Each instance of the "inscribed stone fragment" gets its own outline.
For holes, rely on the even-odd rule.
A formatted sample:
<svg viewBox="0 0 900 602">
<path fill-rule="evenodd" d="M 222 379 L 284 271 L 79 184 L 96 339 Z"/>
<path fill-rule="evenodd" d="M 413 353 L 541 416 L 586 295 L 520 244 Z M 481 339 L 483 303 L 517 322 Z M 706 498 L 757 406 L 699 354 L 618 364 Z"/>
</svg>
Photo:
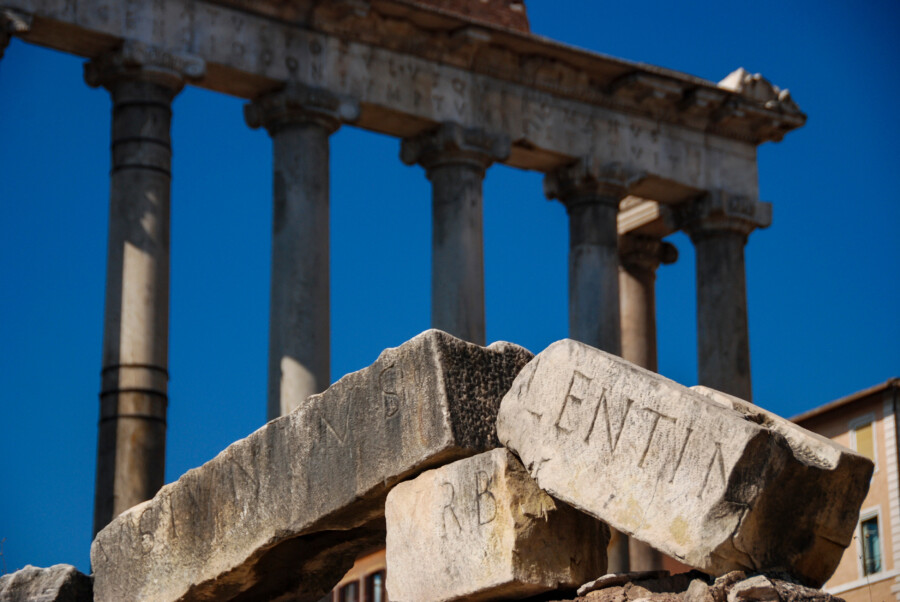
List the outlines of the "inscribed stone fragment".
<svg viewBox="0 0 900 602">
<path fill-rule="evenodd" d="M 153 499 L 124 512 L 97 535 L 91 550 L 96 600 L 123 602 L 134 600 L 317 600 L 340 580 L 357 555 L 384 542 L 384 498 L 393 485 L 423 470 L 498 446 L 494 426 L 500 399 L 531 354 L 520 347 L 503 342 L 481 348 L 432 329 L 396 348 L 384 351 L 372 366 L 348 375 L 292 413 L 271 422 L 161 490 Z"/>
<path fill-rule="evenodd" d="M 497 427 L 501 442 L 516 452 L 543 490 L 686 563 L 716 575 L 735 569 L 783 568 L 810 585 L 819 586 L 832 574 L 851 539 L 873 468 L 869 459 L 743 402 L 742 408 L 697 392 L 609 354 L 568 339 L 552 344 L 523 370 L 502 403 Z"/>
<path fill-rule="evenodd" d="M 605 572 L 609 529 L 605 524 L 550 497 L 538 487 L 518 460 L 506 449 L 497 449 L 432 470 L 394 488 L 388 496 L 385 510 L 387 527 L 387 588 L 391 600 L 397 602 L 436 602 L 458 600 L 472 602 L 516 596 L 528 596 L 561 588 L 575 588 L 589 578 Z"/>
</svg>

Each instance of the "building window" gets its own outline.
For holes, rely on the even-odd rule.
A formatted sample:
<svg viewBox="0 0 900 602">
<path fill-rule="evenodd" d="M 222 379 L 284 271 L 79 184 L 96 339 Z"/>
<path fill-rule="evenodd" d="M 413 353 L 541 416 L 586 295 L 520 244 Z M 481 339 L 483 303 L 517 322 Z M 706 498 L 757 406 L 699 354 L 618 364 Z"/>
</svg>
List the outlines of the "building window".
<svg viewBox="0 0 900 602">
<path fill-rule="evenodd" d="M 876 434 L 874 416 L 869 414 L 858 419 L 850 423 L 851 442 L 852 448 L 859 453 L 867 457 L 875 463 L 877 468 L 877 453 Z"/>
<path fill-rule="evenodd" d="M 360 602 L 359 591 L 359 582 L 355 581 L 348 583 L 340 589 L 338 598 L 339 602 Z"/>
<path fill-rule="evenodd" d="M 366 577 L 366 602 L 388 602 L 385 583 L 385 571 L 381 570 Z"/>
<path fill-rule="evenodd" d="M 865 520 L 860 523 L 860 534 L 864 575 L 870 575 L 882 571 L 881 552 L 881 548 L 878 523 L 878 517 L 874 516 Z"/>
</svg>

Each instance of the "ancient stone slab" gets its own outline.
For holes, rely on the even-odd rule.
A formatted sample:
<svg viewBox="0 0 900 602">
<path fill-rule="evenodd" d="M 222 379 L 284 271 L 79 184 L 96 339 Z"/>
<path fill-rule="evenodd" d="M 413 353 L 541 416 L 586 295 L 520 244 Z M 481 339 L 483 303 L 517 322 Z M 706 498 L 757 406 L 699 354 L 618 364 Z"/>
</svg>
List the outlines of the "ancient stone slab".
<svg viewBox="0 0 900 602">
<path fill-rule="evenodd" d="M 46 568 L 41 568 L 28 565 L 18 571 L 0 577 L 0 602 L 89 602 L 93 599 L 91 578 L 83 574 L 71 565 L 59 564 Z"/>
<path fill-rule="evenodd" d="M 385 350 L 373 365 L 345 377 L 289 415 L 273 420 L 245 439 L 232 444 L 212 460 L 163 488 L 154 498 L 123 513 L 97 535 L 91 549 L 96 601 L 162 600 L 317 600 L 339 581 L 359 553 L 384 544 L 384 498 L 393 485 L 432 467 L 496 447 L 495 420 L 500 398 L 531 354 L 518 346 L 499 342 L 485 349 L 431 329 L 397 348 Z"/>
<path fill-rule="evenodd" d="M 496 449 L 425 473 L 394 488 L 388 496 L 385 510 L 387 527 L 387 587 L 391 600 L 401 602 L 477 601 L 531 595 L 563 588 L 573 589 L 590 577 L 605 572 L 609 529 L 605 524 L 553 499 L 540 489 L 521 464 L 507 449 Z"/>
<path fill-rule="evenodd" d="M 809 585 L 819 586 L 831 575 L 852 535 L 874 465 L 860 455 L 765 412 L 744 401 L 740 411 L 609 354 L 569 339 L 552 344 L 523 370 L 502 403 L 497 427 L 501 441 L 518 454 L 540 486 L 551 494 L 674 557 L 713 575 L 736 569 L 782 568 Z"/>
</svg>

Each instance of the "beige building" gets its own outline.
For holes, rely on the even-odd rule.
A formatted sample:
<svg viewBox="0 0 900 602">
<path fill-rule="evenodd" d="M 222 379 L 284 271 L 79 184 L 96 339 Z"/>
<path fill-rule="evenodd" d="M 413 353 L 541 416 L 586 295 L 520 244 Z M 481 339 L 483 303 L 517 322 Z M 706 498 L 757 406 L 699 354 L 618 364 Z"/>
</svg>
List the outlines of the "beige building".
<svg viewBox="0 0 900 602">
<path fill-rule="evenodd" d="M 900 378 L 892 378 L 880 384 L 834 401 L 794 417 L 793 421 L 801 426 L 866 455 L 876 463 L 869 492 L 862 506 L 857 530 L 853 543 L 846 551 L 835 573 L 823 589 L 850 602 L 877 602 L 900 599 L 900 492 L 898 488 L 898 466 L 897 411 L 900 400 Z"/>
</svg>

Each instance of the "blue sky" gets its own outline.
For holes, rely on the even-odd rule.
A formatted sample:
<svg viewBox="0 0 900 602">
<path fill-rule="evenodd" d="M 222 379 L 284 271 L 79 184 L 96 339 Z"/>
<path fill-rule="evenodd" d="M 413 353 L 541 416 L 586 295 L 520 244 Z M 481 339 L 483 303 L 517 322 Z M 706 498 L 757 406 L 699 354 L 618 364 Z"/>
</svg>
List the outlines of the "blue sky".
<svg viewBox="0 0 900 602">
<path fill-rule="evenodd" d="M 752 235 L 746 251 L 754 396 L 758 404 L 787 417 L 900 374 L 900 193 L 898 189 L 900 122 L 897 118 L 900 6 L 894 1 L 705 2 L 529 0 L 528 9 L 533 32 L 594 51 L 671 68 L 716 81 L 741 65 L 788 89 L 809 118 L 805 127 L 759 150 L 760 198 L 774 204 L 773 226 Z M 109 178 L 109 95 L 83 84 L 81 59 L 13 41 L 0 63 L 0 371 L 0 537 L 3 541 L 0 571 L 66 562 L 88 571 L 96 446 Z M 271 146 L 267 134 L 245 127 L 239 99 L 189 88 L 174 103 L 168 454 L 167 483 L 260 426 L 265 418 L 271 203 Z M 401 165 L 397 140 L 345 126 L 332 139 L 332 379 L 371 363 L 382 348 L 398 344 L 429 327 L 430 188 L 421 168 Z M 484 183 L 487 339 L 516 341 L 536 352 L 567 334 L 567 223 L 562 205 L 543 199 L 540 174 L 493 167 Z M 680 261 L 658 271 L 659 366 L 662 374 L 688 385 L 697 384 L 694 255 L 688 238 L 675 235 Z"/>
</svg>

